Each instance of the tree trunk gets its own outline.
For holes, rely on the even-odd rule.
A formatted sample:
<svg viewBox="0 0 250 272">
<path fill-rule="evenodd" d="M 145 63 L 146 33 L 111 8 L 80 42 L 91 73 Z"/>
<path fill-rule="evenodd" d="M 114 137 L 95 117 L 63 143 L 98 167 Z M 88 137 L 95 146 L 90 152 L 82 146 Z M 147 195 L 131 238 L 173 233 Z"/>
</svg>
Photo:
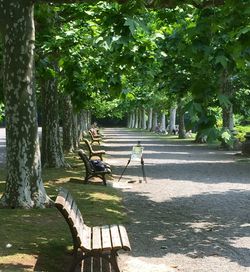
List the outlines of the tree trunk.
<svg viewBox="0 0 250 272">
<path fill-rule="evenodd" d="M 42 148 L 42 167 L 53 167 L 57 168 L 69 166 L 65 162 L 63 153 L 62 148 L 60 132 L 59 121 L 58 93 L 57 90 L 57 83 L 56 78 L 50 77 L 45 80 L 43 79 L 44 83 L 42 87 Z"/>
<path fill-rule="evenodd" d="M 132 124 L 131 128 L 135 128 L 135 118 L 136 114 L 135 113 L 135 109 L 132 113 Z"/>
<path fill-rule="evenodd" d="M 152 130 L 155 131 L 158 124 L 158 113 L 156 112 L 154 112 L 153 115 Z"/>
<path fill-rule="evenodd" d="M 78 128 L 78 117 L 77 113 L 73 113 L 72 116 L 72 128 L 73 144 L 74 150 L 77 150 L 79 146 L 78 133 L 79 129 Z"/>
<path fill-rule="evenodd" d="M 138 128 L 142 129 L 142 110 L 140 107 L 138 110 L 139 115 Z"/>
<path fill-rule="evenodd" d="M 223 126 L 224 128 L 228 128 L 231 132 L 234 128 L 233 112 L 233 108 L 232 105 L 227 106 L 229 107 L 224 107 L 222 108 Z"/>
<path fill-rule="evenodd" d="M 89 126 L 88 121 L 88 111 L 87 110 L 83 110 L 83 128 L 84 134 L 87 133 L 88 127 Z"/>
<path fill-rule="evenodd" d="M 169 128 L 169 133 L 173 133 L 174 129 L 175 131 L 176 125 L 176 112 L 177 108 L 175 107 L 170 109 L 170 113 Z"/>
<path fill-rule="evenodd" d="M 222 106 L 222 111 L 223 127 L 232 131 L 234 129 L 233 114 L 233 108 L 232 104 L 228 104 L 230 105 L 226 105 Z M 221 93 L 225 96 L 230 100 L 232 96 L 233 92 L 233 89 L 229 79 L 228 71 L 224 70 L 221 75 L 220 80 L 220 89 Z"/>
<path fill-rule="evenodd" d="M 79 128 L 78 133 L 78 141 L 79 143 L 83 140 L 85 131 L 87 130 L 87 123 L 85 118 L 86 118 L 85 112 L 86 113 L 84 110 L 81 110 L 78 115 L 78 130 Z"/>
<path fill-rule="evenodd" d="M 6 111 L 6 153 L 7 175 L 5 190 L 1 200 L 1 206 L 14 208 L 18 207 L 22 208 L 43 207 L 50 205 L 51 201 L 47 195 L 44 188 L 41 176 L 41 167 L 40 152 L 38 134 L 36 99 L 34 85 L 34 52 L 35 34 L 33 10 L 33 2 L 25 0 L 21 1 L 17 1 L 10 0 L 4 2 L 1 8 L 5 16 L 4 33 L 4 74 L 4 91 Z"/>
<path fill-rule="evenodd" d="M 166 117 L 165 113 L 162 113 L 161 124 L 161 132 L 166 132 Z"/>
<path fill-rule="evenodd" d="M 63 99 L 63 122 L 63 149 L 66 153 L 70 153 L 73 152 L 74 148 L 73 143 L 73 134 L 72 121 L 73 109 L 71 101 L 71 98 L 68 96 L 64 96 Z"/>
<path fill-rule="evenodd" d="M 137 129 L 139 125 L 139 112 L 138 108 L 136 108 L 135 113 L 135 128 Z"/>
<path fill-rule="evenodd" d="M 127 124 L 127 128 L 130 128 L 131 126 L 131 122 L 132 118 L 131 117 L 131 113 L 128 114 Z"/>
<path fill-rule="evenodd" d="M 148 121 L 148 126 L 147 128 L 150 132 L 152 129 L 152 124 L 153 114 L 153 110 L 151 107 L 149 110 Z"/>
<path fill-rule="evenodd" d="M 142 129 L 145 129 L 143 130 L 147 129 L 146 120 L 146 112 L 144 108 L 143 107 L 142 114 Z"/>
<path fill-rule="evenodd" d="M 179 132 L 178 130 L 179 137 L 180 139 L 184 139 L 186 134 L 185 126 L 184 117 L 184 113 L 185 113 L 183 108 L 182 105 L 179 104 L 177 109 L 178 113 L 178 118 L 179 128 Z"/>
<path fill-rule="evenodd" d="M 92 115 L 90 111 L 88 109 L 87 114 L 87 126 L 89 130 L 91 128 L 91 124 L 92 120 L 90 119 L 92 119 Z"/>
</svg>

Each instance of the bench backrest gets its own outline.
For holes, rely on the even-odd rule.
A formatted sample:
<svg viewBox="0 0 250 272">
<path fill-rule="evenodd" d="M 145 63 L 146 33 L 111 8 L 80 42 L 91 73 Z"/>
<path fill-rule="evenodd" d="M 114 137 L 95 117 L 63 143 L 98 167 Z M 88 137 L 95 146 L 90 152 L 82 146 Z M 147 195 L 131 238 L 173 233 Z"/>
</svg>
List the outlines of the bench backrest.
<svg viewBox="0 0 250 272">
<path fill-rule="evenodd" d="M 88 131 L 88 132 L 90 136 L 92 141 L 99 141 L 100 139 L 98 135 L 94 135 L 93 131 L 91 130 Z"/>
<path fill-rule="evenodd" d="M 55 201 L 55 205 L 58 210 L 60 211 L 67 222 L 69 226 L 72 235 L 74 246 L 74 247 L 78 248 L 81 247 L 85 250 L 87 251 L 91 250 L 91 228 L 84 224 L 84 221 L 81 213 L 77 206 L 76 202 L 75 201 L 72 197 L 68 190 L 64 189 L 60 189 L 59 193 Z"/>
<path fill-rule="evenodd" d="M 86 170 L 86 171 L 90 173 L 94 171 L 94 169 L 89 160 L 87 156 L 83 150 L 81 148 L 78 152 L 78 154 L 84 163 Z"/>
<path fill-rule="evenodd" d="M 90 154 L 94 152 L 93 151 L 92 147 L 90 143 L 87 139 L 84 138 L 83 140 L 85 143 Z"/>
</svg>

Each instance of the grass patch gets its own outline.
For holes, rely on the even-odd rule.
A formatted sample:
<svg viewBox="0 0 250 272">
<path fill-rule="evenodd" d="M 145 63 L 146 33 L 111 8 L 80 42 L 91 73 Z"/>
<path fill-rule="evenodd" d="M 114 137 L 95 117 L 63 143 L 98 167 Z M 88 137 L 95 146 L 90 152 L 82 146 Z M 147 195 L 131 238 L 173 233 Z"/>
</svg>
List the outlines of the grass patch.
<svg viewBox="0 0 250 272">
<path fill-rule="evenodd" d="M 51 208 L 47 209 L 33 209 L 29 210 L 15 209 L 0 209 L 1 224 L 0 227 L 0 271 L 50 271 L 57 272 L 66 271 L 69 266 L 71 259 L 72 241 L 70 232 L 68 226 L 63 218 L 56 208 Z M 55 200 L 59 186 L 67 188 L 75 199 L 82 213 L 86 223 L 91 226 L 96 225 L 124 223 L 129 223 L 123 206 L 120 192 L 113 188 L 90 184 L 86 185 L 82 183 L 83 170 L 84 166 L 76 156 L 66 157 L 73 167 L 69 169 L 43 169 L 43 175 L 44 185 L 49 196 Z M 5 170 L 0 168 L 0 194 L 2 194 L 5 186 Z"/>
</svg>

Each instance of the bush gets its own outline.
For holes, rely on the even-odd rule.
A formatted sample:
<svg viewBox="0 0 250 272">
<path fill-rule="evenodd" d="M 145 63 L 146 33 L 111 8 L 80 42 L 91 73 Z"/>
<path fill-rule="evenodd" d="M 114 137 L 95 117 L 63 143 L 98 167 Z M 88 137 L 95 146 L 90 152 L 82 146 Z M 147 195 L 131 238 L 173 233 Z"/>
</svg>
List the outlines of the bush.
<svg viewBox="0 0 250 272">
<path fill-rule="evenodd" d="M 248 126 L 236 126 L 235 128 L 238 133 L 237 132 L 236 138 L 238 138 L 240 142 L 244 142 L 245 140 L 245 134 L 248 132 L 250 132 L 250 125 Z"/>
</svg>

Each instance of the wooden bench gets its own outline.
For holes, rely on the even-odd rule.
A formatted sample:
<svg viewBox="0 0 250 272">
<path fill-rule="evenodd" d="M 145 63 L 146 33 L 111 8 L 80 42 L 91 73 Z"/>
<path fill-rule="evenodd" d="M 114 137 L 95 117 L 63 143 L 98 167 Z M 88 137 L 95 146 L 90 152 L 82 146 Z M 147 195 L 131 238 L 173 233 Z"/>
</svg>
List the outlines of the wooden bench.
<svg viewBox="0 0 250 272">
<path fill-rule="evenodd" d="M 89 153 L 89 159 L 90 159 L 95 156 L 99 157 L 102 161 L 103 157 L 101 157 L 105 154 L 105 150 L 93 150 L 93 149 L 90 143 L 87 139 L 83 139 L 83 141 L 84 141 Z"/>
<path fill-rule="evenodd" d="M 70 193 L 66 189 L 62 188 L 59 193 L 55 201 L 55 206 L 61 213 L 65 219 L 69 226 L 72 235 L 73 241 L 73 260 L 70 269 L 71 272 L 75 271 L 78 265 L 82 265 L 82 261 L 90 258 L 95 259 L 105 259 L 112 267 L 115 272 L 120 272 L 117 261 L 118 250 L 122 249 L 126 251 L 130 251 L 131 249 L 129 239 L 125 227 L 121 225 L 116 225 L 100 226 L 90 227 L 85 224 L 82 215 Z"/>
<path fill-rule="evenodd" d="M 98 171 L 95 169 L 94 168 L 84 151 L 81 148 L 78 152 L 79 157 L 81 158 L 84 163 L 85 169 L 85 178 L 84 183 L 88 183 L 89 182 L 91 178 L 95 177 L 99 177 L 102 181 L 104 185 L 108 185 L 106 183 L 106 175 L 111 173 L 112 172 L 110 166 L 105 166 L 105 163 L 104 165 L 104 170 Z"/>
<path fill-rule="evenodd" d="M 91 140 L 91 144 L 94 144 L 92 143 L 97 142 L 100 146 L 100 141 L 103 139 L 101 137 L 97 136 L 94 135 L 91 129 L 88 131 L 88 132 L 90 136 Z"/>
</svg>

